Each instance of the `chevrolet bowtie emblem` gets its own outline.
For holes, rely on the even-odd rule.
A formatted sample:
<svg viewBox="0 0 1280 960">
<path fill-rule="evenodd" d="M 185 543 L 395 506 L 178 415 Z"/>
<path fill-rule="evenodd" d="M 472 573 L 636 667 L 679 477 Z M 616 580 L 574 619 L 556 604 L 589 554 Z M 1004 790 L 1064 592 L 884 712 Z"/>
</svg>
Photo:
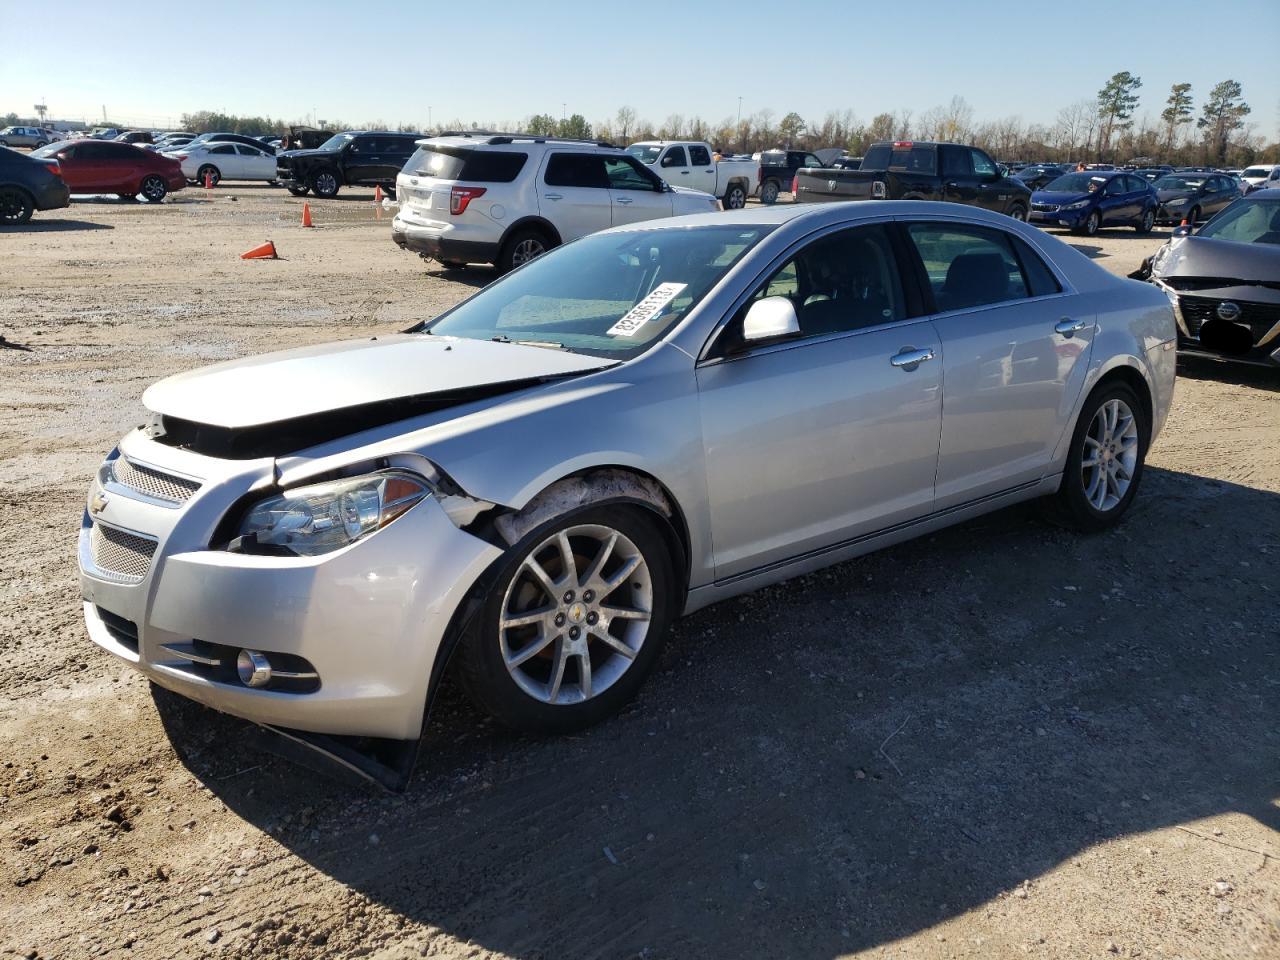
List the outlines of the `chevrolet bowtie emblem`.
<svg viewBox="0 0 1280 960">
<path fill-rule="evenodd" d="M 96 516 L 101 514 L 105 508 L 108 502 L 108 497 L 100 491 L 95 491 L 89 502 L 89 507 L 90 513 Z"/>
</svg>

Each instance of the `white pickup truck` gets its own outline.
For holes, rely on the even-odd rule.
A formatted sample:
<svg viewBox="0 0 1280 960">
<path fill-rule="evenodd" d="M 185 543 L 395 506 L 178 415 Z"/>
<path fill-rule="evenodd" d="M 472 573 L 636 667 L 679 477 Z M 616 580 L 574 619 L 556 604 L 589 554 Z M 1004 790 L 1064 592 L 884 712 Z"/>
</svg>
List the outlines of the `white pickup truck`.
<svg viewBox="0 0 1280 960">
<path fill-rule="evenodd" d="M 720 199 L 725 209 L 741 209 L 754 188 L 760 165 L 752 159 L 714 159 L 712 150 L 706 142 L 674 141 L 647 141 L 633 144 L 626 151 L 647 165 L 661 178 L 674 186 L 686 187 L 709 193 Z"/>
</svg>

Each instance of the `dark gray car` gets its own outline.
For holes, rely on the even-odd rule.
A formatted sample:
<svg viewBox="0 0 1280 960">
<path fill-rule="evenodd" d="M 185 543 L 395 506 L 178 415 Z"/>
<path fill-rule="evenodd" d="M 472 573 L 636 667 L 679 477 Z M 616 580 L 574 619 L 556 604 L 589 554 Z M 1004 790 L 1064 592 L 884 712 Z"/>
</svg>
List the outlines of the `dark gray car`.
<svg viewBox="0 0 1280 960">
<path fill-rule="evenodd" d="M 1239 185 L 1229 176 L 1209 172 L 1169 174 L 1155 181 L 1153 186 L 1157 192 L 1159 203 L 1156 216 L 1156 223 L 1179 223 L 1184 220 L 1193 225 L 1211 217 L 1241 196 Z"/>
<path fill-rule="evenodd" d="M 58 165 L 57 160 L 37 160 L 6 147 L 0 147 L 0 226 L 9 226 L 27 223 L 35 210 L 47 210 L 69 206 L 69 189 L 56 170 Z"/>
<path fill-rule="evenodd" d="M 1152 257 L 1149 278 L 1169 295 L 1179 327 L 1179 352 L 1280 367 L 1280 189 L 1257 191 L 1236 201 L 1194 234 L 1182 229 Z"/>
</svg>

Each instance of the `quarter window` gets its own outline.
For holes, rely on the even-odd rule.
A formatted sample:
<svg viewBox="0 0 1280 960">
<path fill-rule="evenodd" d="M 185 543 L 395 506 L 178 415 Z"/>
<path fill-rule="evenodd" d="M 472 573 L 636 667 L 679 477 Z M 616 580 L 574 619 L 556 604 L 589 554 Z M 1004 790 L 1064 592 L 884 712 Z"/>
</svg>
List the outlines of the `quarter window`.
<svg viewBox="0 0 1280 960">
<path fill-rule="evenodd" d="M 908 225 L 907 232 L 923 263 L 938 313 L 1027 298 L 1028 287 L 1009 235 L 997 230 L 971 226 L 936 223 L 914 223 Z"/>
</svg>

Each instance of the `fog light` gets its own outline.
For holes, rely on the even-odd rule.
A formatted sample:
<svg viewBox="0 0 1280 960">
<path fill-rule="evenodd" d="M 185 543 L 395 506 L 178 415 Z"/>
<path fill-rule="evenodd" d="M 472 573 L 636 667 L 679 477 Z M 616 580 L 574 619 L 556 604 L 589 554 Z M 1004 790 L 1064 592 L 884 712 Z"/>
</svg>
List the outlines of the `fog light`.
<svg viewBox="0 0 1280 960">
<path fill-rule="evenodd" d="M 265 655 L 258 651 L 243 649 L 238 654 L 236 664 L 238 676 L 242 683 L 250 687 L 264 687 L 272 678 L 272 669 L 270 663 Z"/>
</svg>

